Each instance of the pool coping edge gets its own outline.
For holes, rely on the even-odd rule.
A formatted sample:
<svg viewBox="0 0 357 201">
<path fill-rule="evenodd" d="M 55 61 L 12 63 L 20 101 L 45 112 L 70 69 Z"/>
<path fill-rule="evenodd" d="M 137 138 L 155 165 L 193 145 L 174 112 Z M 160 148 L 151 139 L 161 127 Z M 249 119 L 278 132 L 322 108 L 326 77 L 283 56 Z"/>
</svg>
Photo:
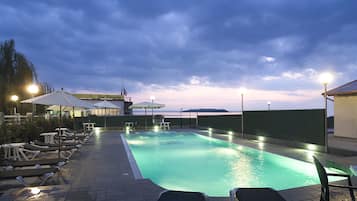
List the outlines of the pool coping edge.
<svg viewBox="0 0 357 201">
<path fill-rule="evenodd" d="M 133 173 L 133 175 L 136 180 L 140 179 L 144 179 L 144 178 L 141 173 L 139 168 L 129 146 L 123 134 L 120 135 L 124 146 L 124 148 L 126 152 L 130 166 Z"/>
</svg>

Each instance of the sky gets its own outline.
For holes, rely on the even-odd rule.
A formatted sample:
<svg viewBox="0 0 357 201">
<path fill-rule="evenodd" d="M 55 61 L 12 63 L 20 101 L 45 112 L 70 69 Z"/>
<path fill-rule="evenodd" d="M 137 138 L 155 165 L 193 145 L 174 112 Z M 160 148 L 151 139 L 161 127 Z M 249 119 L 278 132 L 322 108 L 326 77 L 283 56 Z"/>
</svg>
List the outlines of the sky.
<svg viewBox="0 0 357 201">
<path fill-rule="evenodd" d="M 245 110 L 262 110 L 267 108 L 267 101 L 271 101 L 271 109 L 323 108 L 322 85 L 318 81 L 319 74 L 326 71 L 333 72 L 334 80 L 328 87 L 333 88 L 357 78 L 357 1 L 351 0 L 306 0 L 294 1 L 272 0 L 248 0 L 244 1 L 230 0 L 205 0 L 201 1 L 185 0 L 176 1 L 162 0 L 149 1 L 127 0 L 120 1 L 110 0 L 101 1 L 95 0 L 42 0 L 33 1 L 1 0 L 0 5 L 0 41 L 15 39 L 16 49 L 25 55 L 35 66 L 41 82 L 48 82 L 53 88 L 79 93 L 103 93 L 118 94 L 124 86 L 133 102 L 148 101 L 151 95 L 155 96 L 155 101 L 166 104 L 166 109 L 176 110 L 182 108 L 224 108 L 230 110 L 240 110 L 241 97 L 238 90 L 242 85 L 248 89 L 244 97 Z"/>
</svg>

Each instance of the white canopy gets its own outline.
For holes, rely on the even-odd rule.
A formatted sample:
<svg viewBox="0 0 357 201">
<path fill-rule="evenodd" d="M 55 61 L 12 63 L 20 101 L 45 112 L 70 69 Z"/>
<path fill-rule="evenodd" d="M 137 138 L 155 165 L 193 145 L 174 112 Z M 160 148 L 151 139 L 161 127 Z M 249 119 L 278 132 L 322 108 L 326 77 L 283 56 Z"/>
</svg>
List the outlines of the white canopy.
<svg viewBox="0 0 357 201">
<path fill-rule="evenodd" d="M 159 109 L 165 107 L 165 105 L 163 104 L 148 102 L 142 102 L 134 104 L 129 107 L 131 109 Z"/>
<path fill-rule="evenodd" d="M 56 105 L 51 105 L 53 106 L 49 106 L 46 110 L 60 111 L 58 110 L 60 110 L 60 106 Z M 74 107 L 64 106 L 62 107 L 62 111 L 72 111 L 73 109 L 73 108 Z M 74 109 L 76 110 L 85 110 L 81 107 L 75 107 Z"/>
<path fill-rule="evenodd" d="M 120 108 L 120 107 L 106 100 L 99 102 L 94 104 L 95 107 L 102 108 L 115 109 Z"/>
<path fill-rule="evenodd" d="M 58 91 L 56 91 L 51 93 L 39 96 L 29 99 L 21 101 L 21 103 L 28 103 L 46 105 L 56 105 L 74 107 L 88 108 L 92 108 L 95 107 L 91 104 L 87 102 L 81 100 L 62 90 Z"/>
<path fill-rule="evenodd" d="M 46 105 L 54 105 L 74 107 L 91 108 L 93 108 L 93 105 L 87 102 L 81 100 L 62 90 L 58 91 L 56 91 L 51 93 L 39 96 L 29 99 L 21 101 L 21 103 L 28 103 Z M 60 159 L 61 145 L 61 140 L 59 140 L 58 146 L 59 150 L 58 152 L 58 156 Z M 62 125 L 62 115 L 60 115 L 59 120 L 59 127 L 63 126 Z M 60 138 L 61 139 L 62 132 L 59 132 Z"/>
</svg>

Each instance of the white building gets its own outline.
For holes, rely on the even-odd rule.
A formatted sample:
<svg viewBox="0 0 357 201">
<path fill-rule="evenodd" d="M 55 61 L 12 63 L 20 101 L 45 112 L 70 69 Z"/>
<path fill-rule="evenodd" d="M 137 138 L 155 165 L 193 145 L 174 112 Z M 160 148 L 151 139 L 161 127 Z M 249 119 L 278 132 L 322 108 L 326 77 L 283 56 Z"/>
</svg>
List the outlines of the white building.
<svg viewBox="0 0 357 201">
<path fill-rule="evenodd" d="M 106 100 L 111 103 L 119 107 L 116 109 L 112 109 L 106 108 L 108 109 L 100 108 L 88 109 L 78 108 L 74 108 L 74 116 L 76 117 L 92 115 L 101 116 L 111 116 L 130 115 L 132 114 L 132 110 L 128 108 L 132 104 L 131 100 L 125 100 L 125 97 L 121 95 L 103 94 L 71 94 L 74 96 L 84 101 L 85 101 L 89 102 L 93 104 Z M 71 107 L 62 107 L 63 113 L 63 115 L 69 116 L 73 116 L 73 108 Z M 51 106 L 46 110 L 50 110 L 50 114 L 57 115 L 59 111 L 59 107 L 57 106 Z"/>
<path fill-rule="evenodd" d="M 327 94 L 329 96 L 334 96 L 334 135 L 340 137 L 357 138 L 357 80 L 353 81 L 345 84 L 334 89 L 328 91 Z"/>
</svg>

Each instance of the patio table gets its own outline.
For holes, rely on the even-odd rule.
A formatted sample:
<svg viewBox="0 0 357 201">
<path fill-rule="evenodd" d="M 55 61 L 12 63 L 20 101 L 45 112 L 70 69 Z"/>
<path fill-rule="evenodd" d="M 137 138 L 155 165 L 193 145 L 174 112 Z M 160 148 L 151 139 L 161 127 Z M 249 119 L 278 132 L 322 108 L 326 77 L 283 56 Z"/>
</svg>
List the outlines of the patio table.
<svg viewBox="0 0 357 201">
<path fill-rule="evenodd" d="M 160 124 L 160 128 L 165 130 L 169 130 L 170 128 L 170 122 L 161 122 Z"/>
<path fill-rule="evenodd" d="M 41 133 L 40 136 L 44 136 L 44 142 L 50 144 L 55 144 L 55 142 L 54 137 L 59 133 L 55 132 L 49 132 L 47 133 Z"/>
<path fill-rule="evenodd" d="M 83 123 L 83 127 L 84 131 L 90 131 L 94 129 L 95 125 L 95 123 Z"/>
<path fill-rule="evenodd" d="M 20 153 L 19 149 L 24 145 L 26 144 L 24 143 L 8 143 L 10 144 L 6 144 L 0 145 L 0 148 L 3 148 L 4 150 L 4 158 L 6 159 L 21 160 Z"/>
</svg>

